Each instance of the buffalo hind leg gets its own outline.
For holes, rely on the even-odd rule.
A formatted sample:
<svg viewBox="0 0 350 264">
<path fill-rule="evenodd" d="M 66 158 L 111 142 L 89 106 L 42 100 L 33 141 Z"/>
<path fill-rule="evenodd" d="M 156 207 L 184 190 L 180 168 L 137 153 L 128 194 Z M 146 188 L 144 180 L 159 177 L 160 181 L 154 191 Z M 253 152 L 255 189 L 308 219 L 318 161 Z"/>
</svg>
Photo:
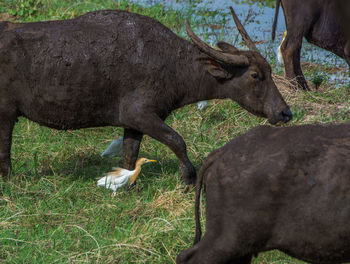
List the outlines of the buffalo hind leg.
<svg viewBox="0 0 350 264">
<path fill-rule="evenodd" d="M 348 40 L 345 45 L 344 49 L 345 59 L 349 67 L 349 76 L 350 74 L 350 40 Z"/>
<path fill-rule="evenodd" d="M 194 167 L 188 158 L 187 154 L 186 145 L 184 141 L 180 135 L 165 123 L 161 118 L 154 114 L 149 115 L 145 116 L 141 114 L 133 117 L 132 119 L 129 115 L 129 120 L 134 123 L 128 124 L 128 127 L 132 127 L 136 130 L 148 135 L 164 144 L 170 148 L 175 154 L 178 158 L 180 162 L 181 177 L 183 181 L 187 184 L 194 184 L 196 176 L 196 172 Z"/>
<path fill-rule="evenodd" d="M 135 166 L 138 156 L 141 141 L 142 141 L 143 134 L 140 132 L 133 129 L 124 128 L 123 149 L 123 165 L 125 169 L 132 170 L 136 167 Z"/>
<path fill-rule="evenodd" d="M 0 111 L 0 174 L 7 179 L 11 172 L 11 164 L 10 155 L 12 139 L 12 134 L 13 128 L 17 118 L 16 116 L 11 116 L 5 109 L 4 111 Z"/>
<path fill-rule="evenodd" d="M 303 36 L 299 34 L 293 34 L 292 30 L 291 32 L 287 32 L 287 36 L 281 46 L 281 51 L 283 56 L 285 68 L 285 75 L 287 79 L 291 81 L 292 84 L 302 88 L 304 90 L 309 90 L 307 83 L 302 71 L 300 63 L 300 55 L 302 44 L 302 40 Z"/>
</svg>

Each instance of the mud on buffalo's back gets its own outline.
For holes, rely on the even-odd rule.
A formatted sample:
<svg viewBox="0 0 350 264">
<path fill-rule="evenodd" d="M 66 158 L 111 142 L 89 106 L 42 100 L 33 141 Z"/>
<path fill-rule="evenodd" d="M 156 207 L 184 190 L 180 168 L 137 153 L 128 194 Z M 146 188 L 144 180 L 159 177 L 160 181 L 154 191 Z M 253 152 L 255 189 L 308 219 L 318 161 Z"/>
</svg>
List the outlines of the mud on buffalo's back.
<svg viewBox="0 0 350 264">
<path fill-rule="evenodd" d="M 125 94 L 143 84 L 146 88 L 155 90 L 166 87 L 170 75 L 175 77 L 176 67 L 176 60 L 186 64 L 186 51 L 190 47 L 189 42 L 177 36 L 170 30 L 154 19 L 144 16 L 124 11 L 112 10 L 90 12 L 75 19 L 58 21 L 49 21 L 29 23 L 14 23 L 6 22 L 0 23 L 0 92 L 8 98 L 12 97 L 17 103 L 19 112 L 30 119 L 39 123 L 59 129 L 70 129 L 109 124 L 110 120 L 114 120 L 118 109 L 118 100 Z M 147 86 L 144 82 L 153 83 Z"/>
<path fill-rule="evenodd" d="M 52 68 L 63 70 L 62 74 L 72 74 L 68 77 L 76 81 L 90 80 L 92 72 L 98 71 L 102 66 L 104 78 L 112 79 L 116 75 L 115 70 L 124 70 L 118 67 L 121 63 L 125 68 L 125 62 L 136 65 L 140 64 L 147 65 L 162 69 L 172 56 L 161 56 L 165 50 L 170 53 L 185 41 L 177 36 L 170 30 L 154 19 L 125 11 L 111 10 L 105 10 L 88 13 L 75 19 L 58 21 L 49 21 L 29 23 L 15 23 L 3 22 L 0 26 L 0 40 L 1 54 L 5 55 L 9 50 L 17 55 L 10 57 L 11 62 L 18 61 L 22 68 L 21 70 L 31 74 L 37 74 L 44 77 L 52 77 Z M 84 75 L 80 69 L 83 69 L 88 66 L 88 74 Z M 113 67 L 113 72 L 109 72 L 108 67 Z M 25 70 L 26 66 L 31 68 Z"/>
</svg>

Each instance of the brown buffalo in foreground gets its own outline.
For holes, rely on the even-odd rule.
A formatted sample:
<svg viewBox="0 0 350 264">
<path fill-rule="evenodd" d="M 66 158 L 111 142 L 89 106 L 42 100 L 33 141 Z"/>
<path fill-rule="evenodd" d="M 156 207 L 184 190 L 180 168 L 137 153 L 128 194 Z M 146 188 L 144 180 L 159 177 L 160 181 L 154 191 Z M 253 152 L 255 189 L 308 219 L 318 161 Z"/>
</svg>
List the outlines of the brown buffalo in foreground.
<svg viewBox="0 0 350 264">
<path fill-rule="evenodd" d="M 164 122 L 173 110 L 198 101 L 216 98 L 230 98 L 252 113 L 267 118 L 271 123 L 286 122 L 292 118 L 292 114 L 272 80 L 270 66 L 257 50 L 248 35 L 242 32 L 251 51 L 240 51 L 226 43 L 219 43 L 220 51 L 213 49 L 200 40 L 187 25 L 188 33 L 194 44 L 174 34 L 171 30 L 152 18 L 124 11 L 107 10 L 92 12 L 71 20 L 28 23 L 16 23 L 0 22 L 0 174 L 7 175 L 11 169 L 10 154 L 12 131 L 18 116 L 23 116 L 42 125 L 57 129 L 76 129 L 100 126 L 124 126 L 123 156 L 125 169 L 134 168 L 143 134 L 148 135 L 168 146 L 176 155 L 180 161 L 182 176 L 186 184 L 195 180 L 195 169 L 188 158 L 186 151 L 186 145 L 182 137 Z M 244 31 L 242 25 L 238 24 L 239 30 Z"/>
<path fill-rule="evenodd" d="M 309 90 L 308 86 L 302 71 L 300 63 L 300 55 L 303 37 L 310 43 L 332 52 L 346 60 L 350 66 L 350 57 L 345 51 L 346 43 L 346 39 L 344 31 L 345 26 L 341 24 L 341 16 L 337 7 L 337 0 L 277 0 L 276 5 L 276 12 L 272 32 L 272 38 L 274 41 L 280 2 L 284 12 L 287 31 L 287 35 L 281 46 L 281 50 L 284 62 L 285 74 L 288 79 L 305 90 Z"/>
<path fill-rule="evenodd" d="M 197 182 L 195 214 L 196 218 L 196 237 L 194 246 L 182 252 L 177 259 L 177 264 L 224 264 L 228 263 L 249 264 L 253 255 L 269 250 L 278 249 L 296 258 L 313 263 L 322 264 L 350 262 L 350 124 L 329 125 L 310 125 L 275 128 L 267 126 L 258 127 L 235 139 L 210 154 L 200 170 Z M 206 188 L 206 232 L 200 241 L 201 231 L 199 213 L 200 193 L 203 180 Z"/>
</svg>

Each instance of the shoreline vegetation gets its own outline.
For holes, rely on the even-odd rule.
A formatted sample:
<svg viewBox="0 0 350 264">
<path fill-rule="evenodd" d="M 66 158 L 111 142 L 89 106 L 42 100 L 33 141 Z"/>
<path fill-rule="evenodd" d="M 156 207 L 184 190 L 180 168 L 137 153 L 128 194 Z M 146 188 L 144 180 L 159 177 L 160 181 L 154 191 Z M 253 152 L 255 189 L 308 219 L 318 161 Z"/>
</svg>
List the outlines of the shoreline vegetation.
<svg viewBox="0 0 350 264">
<path fill-rule="evenodd" d="M 0 179 L 0 263 L 173 263 L 180 251 L 192 245 L 195 231 L 194 210 L 194 188 L 186 193 L 179 179 L 177 158 L 167 147 L 147 136 L 143 139 L 139 155 L 158 160 L 154 165 L 143 169 L 135 187 L 130 191 L 119 191 L 114 198 L 107 189 L 96 187 L 96 178 L 101 177 L 113 167 L 122 166 L 122 158 L 101 158 L 100 155 L 115 137 L 122 136 L 122 128 L 112 127 L 95 128 L 72 131 L 60 131 L 40 126 L 24 118 L 20 118 L 13 133 L 12 160 L 14 174 L 7 183 Z M 190 159 L 198 171 L 203 161 L 210 152 L 253 127 L 267 124 L 266 120 L 252 115 L 230 100 L 211 100 L 208 109 L 199 114 L 196 104 L 186 106 L 172 113 L 166 121 L 185 139 Z M 89 11 L 101 9 L 121 9 L 154 17 L 180 35 L 187 38 L 184 32 L 185 17 L 201 17 L 191 22 L 195 26 L 208 24 L 206 18 L 218 15 L 209 11 L 200 11 L 190 8 L 184 12 L 166 9 L 163 5 L 156 4 L 148 8 L 123 0 L 68 1 L 64 0 L 22 0 L 18 1 L 0 0 L 0 20 L 23 22 L 73 18 Z M 283 78 L 283 69 L 274 70 L 274 80 L 293 112 L 294 118 L 287 126 L 313 123 L 348 122 L 350 118 L 350 85 L 341 85 L 337 88 L 329 83 L 328 74 L 338 69 L 315 63 L 304 63 L 303 69 L 310 82 L 311 92 L 298 91 L 288 88 L 288 81 Z M 275 250 L 258 255 L 252 263 L 267 264 L 304 263 Z M 203 227 L 205 222 L 205 206 L 203 198 L 201 209 Z M 277 63 L 273 59 L 275 49 L 267 53 L 272 64 Z M 208 32 L 199 35 L 205 40 Z M 269 6 L 274 5 L 275 1 L 268 1 Z"/>
</svg>

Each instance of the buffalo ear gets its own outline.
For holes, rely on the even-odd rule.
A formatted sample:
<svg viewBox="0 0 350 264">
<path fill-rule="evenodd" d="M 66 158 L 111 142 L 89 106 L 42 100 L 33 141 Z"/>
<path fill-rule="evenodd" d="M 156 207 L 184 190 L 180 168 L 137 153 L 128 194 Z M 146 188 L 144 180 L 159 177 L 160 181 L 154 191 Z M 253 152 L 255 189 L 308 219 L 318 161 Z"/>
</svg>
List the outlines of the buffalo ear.
<svg viewBox="0 0 350 264">
<path fill-rule="evenodd" d="M 232 77 L 232 73 L 231 75 L 226 69 L 224 69 L 222 65 L 214 60 L 209 58 L 204 58 L 206 59 L 199 59 L 200 62 L 203 66 L 206 71 L 214 77 L 220 79 L 228 79 Z"/>
<path fill-rule="evenodd" d="M 217 45 L 223 52 L 228 53 L 237 53 L 239 50 L 237 48 L 230 44 L 222 41 L 219 41 L 217 44 Z"/>
</svg>

